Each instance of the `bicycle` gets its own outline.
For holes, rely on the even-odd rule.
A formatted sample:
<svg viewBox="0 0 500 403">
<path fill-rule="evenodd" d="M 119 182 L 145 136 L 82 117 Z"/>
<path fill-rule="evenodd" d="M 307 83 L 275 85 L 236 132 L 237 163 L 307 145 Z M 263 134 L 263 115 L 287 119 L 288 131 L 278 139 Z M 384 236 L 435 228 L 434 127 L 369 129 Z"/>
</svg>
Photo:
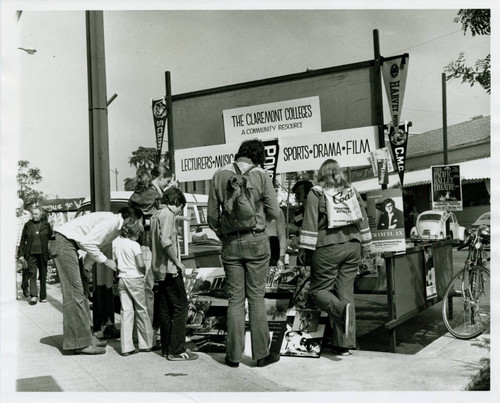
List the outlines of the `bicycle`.
<svg viewBox="0 0 500 403">
<path fill-rule="evenodd" d="M 470 234 L 468 240 L 460 249 L 468 246 L 468 255 L 463 269 L 454 275 L 448 286 L 443 298 L 442 315 L 445 326 L 454 337 L 461 339 L 471 339 L 481 334 L 489 327 L 490 321 L 490 270 L 484 266 L 484 262 L 489 260 L 483 246 L 490 243 L 490 229 L 483 224 L 475 232 Z"/>
</svg>

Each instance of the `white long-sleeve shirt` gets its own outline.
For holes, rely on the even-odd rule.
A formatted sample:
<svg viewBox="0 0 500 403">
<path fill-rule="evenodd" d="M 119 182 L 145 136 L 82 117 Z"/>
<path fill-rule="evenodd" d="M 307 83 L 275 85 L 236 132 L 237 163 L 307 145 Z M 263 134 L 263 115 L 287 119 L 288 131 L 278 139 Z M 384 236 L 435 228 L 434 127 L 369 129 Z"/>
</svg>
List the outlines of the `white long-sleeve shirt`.
<svg viewBox="0 0 500 403">
<path fill-rule="evenodd" d="M 116 214 L 109 212 L 95 212 L 78 217 L 58 227 L 57 232 L 63 235 L 67 238 L 75 241 L 80 248 L 87 253 L 85 259 L 85 267 L 94 262 L 104 263 L 108 258 L 101 252 L 101 248 L 111 243 L 119 234 L 123 224 L 123 219 L 121 214 Z"/>
</svg>

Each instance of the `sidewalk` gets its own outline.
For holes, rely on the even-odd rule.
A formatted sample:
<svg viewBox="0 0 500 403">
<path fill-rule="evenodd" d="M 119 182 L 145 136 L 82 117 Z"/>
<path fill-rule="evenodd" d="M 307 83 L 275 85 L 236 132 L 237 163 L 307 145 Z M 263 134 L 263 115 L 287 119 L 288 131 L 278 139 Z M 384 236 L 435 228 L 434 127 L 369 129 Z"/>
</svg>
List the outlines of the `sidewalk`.
<svg viewBox="0 0 500 403">
<path fill-rule="evenodd" d="M 108 340 L 107 353 L 99 356 L 65 355 L 62 349 L 62 297 L 59 284 L 48 285 L 48 303 L 30 306 L 27 299 L 22 299 L 5 304 L 2 308 L 2 325 L 10 324 L 17 327 L 17 357 L 13 354 L 13 359 L 17 366 L 17 371 L 8 371 L 12 384 L 2 383 L 2 391 L 16 391 L 111 392 L 266 392 L 411 391 L 460 391 L 465 389 L 472 378 L 481 368 L 480 359 L 489 356 L 489 351 L 474 345 L 480 339 L 466 341 L 455 339 L 446 333 L 414 354 L 407 354 L 360 350 L 347 357 L 335 356 L 325 349 L 319 359 L 312 358 L 282 357 L 279 363 L 259 369 L 249 357 L 244 358 L 239 368 L 233 369 L 223 364 L 224 353 L 200 353 L 197 362 L 169 362 L 157 352 L 144 353 L 123 357 L 119 354 L 119 339 Z M 9 357 L 12 350 L 7 343 L 3 343 L 2 359 Z M 430 309 L 420 315 L 437 315 L 440 305 L 432 313 Z M 14 399 L 23 397 L 23 393 L 14 393 Z"/>
</svg>

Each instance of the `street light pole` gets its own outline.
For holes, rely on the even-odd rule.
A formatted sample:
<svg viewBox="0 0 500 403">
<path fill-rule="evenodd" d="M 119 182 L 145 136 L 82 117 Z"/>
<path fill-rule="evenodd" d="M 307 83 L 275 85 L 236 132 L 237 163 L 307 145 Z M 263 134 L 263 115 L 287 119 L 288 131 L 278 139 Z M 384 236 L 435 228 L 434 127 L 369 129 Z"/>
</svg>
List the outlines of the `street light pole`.
<svg viewBox="0 0 500 403">
<path fill-rule="evenodd" d="M 111 169 L 109 170 L 115 174 L 115 190 L 118 191 L 118 175 L 119 173 L 116 167 L 115 170 L 111 170 Z"/>
</svg>

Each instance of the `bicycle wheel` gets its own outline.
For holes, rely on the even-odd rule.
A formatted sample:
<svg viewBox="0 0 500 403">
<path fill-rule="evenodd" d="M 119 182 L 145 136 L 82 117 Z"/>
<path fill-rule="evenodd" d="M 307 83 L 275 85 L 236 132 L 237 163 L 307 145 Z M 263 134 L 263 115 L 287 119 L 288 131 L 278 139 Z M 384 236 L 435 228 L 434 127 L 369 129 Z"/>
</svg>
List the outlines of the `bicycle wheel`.
<svg viewBox="0 0 500 403">
<path fill-rule="evenodd" d="M 481 266 L 474 266 L 464 268 L 453 277 L 447 289 L 443 299 L 442 314 L 444 323 L 449 332 L 455 337 L 461 339 L 470 339 L 479 335 L 488 328 L 490 321 L 490 275 L 489 270 Z"/>
</svg>

